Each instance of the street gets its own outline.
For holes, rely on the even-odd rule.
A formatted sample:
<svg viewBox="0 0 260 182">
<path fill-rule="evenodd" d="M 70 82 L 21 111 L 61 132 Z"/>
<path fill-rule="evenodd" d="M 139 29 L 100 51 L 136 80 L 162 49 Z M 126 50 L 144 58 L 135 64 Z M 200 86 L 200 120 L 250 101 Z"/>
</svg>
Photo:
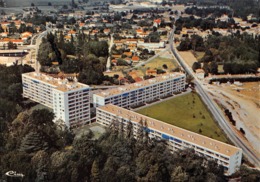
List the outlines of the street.
<svg viewBox="0 0 260 182">
<path fill-rule="evenodd" d="M 172 33 L 172 37 L 170 40 L 171 50 L 174 55 L 176 59 L 184 69 L 188 75 L 190 75 L 194 77 L 194 82 L 196 86 L 196 89 L 198 93 L 201 97 L 205 104 L 206 104 L 213 115 L 215 119 L 227 135 L 232 142 L 238 147 L 240 147 L 243 151 L 244 156 L 253 164 L 257 167 L 260 167 L 260 160 L 257 155 L 257 154 L 252 151 L 241 139 L 233 130 L 220 109 L 208 94 L 204 89 L 201 82 L 197 79 L 194 73 L 191 69 L 184 61 L 178 53 L 178 52 L 174 46 L 174 38 Z"/>
</svg>

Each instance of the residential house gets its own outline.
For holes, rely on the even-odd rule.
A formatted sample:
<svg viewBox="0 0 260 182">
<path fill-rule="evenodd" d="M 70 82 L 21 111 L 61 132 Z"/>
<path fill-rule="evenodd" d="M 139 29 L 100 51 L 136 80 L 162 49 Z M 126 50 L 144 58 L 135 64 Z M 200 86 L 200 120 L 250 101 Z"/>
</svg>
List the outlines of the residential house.
<svg viewBox="0 0 260 182">
<path fill-rule="evenodd" d="M 26 37 L 32 37 L 33 33 L 27 31 L 20 34 L 20 36 L 21 38 Z"/>
<path fill-rule="evenodd" d="M 72 30 L 70 30 L 67 34 L 74 37 L 76 36 L 76 31 Z"/>
<path fill-rule="evenodd" d="M 2 32 L 1 35 L 0 33 L 1 37 L 5 38 L 8 37 L 8 32 Z"/>
<path fill-rule="evenodd" d="M 132 52 L 125 52 L 122 54 L 128 56 L 126 57 L 131 57 L 132 56 Z"/>
<path fill-rule="evenodd" d="M 104 34 L 108 35 L 110 33 L 110 29 L 107 29 L 107 28 L 103 30 Z"/>
<path fill-rule="evenodd" d="M 161 19 L 155 19 L 153 22 L 153 26 L 158 27 L 159 27 L 161 23 Z"/>
<path fill-rule="evenodd" d="M 133 56 L 132 59 L 133 64 L 134 63 L 138 63 L 140 60 L 141 59 L 137 56 Z"/>
</svg>

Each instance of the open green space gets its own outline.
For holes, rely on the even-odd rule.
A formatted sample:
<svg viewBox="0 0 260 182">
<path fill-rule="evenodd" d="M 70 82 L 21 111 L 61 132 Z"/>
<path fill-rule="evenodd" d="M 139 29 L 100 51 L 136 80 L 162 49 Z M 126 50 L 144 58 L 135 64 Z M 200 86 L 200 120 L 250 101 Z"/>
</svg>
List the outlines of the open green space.
<svg viewBox="0 0 260 182">
<path fill-rule="evenodd" d="M 215 122 L 204 104 L 200 98 L 196 93 L 190 93 L 185 95 L 174 98 L 145 108 L 138 110 L 137 112 L 145 115 L 165 122 L 174 125 L 206 136 L 220 141 L 228 143 L 227 139 L 223 132 Z"/>
<path fill-rule="evenodd" d="M 173 59 L 174 61 L 174 58 L 167 58 L 159 56 L 155 58 L 148 63 L 144 65 L 146 66 L 143 67 L 153 69 L 157 68 L 162 69 L 164 64 L 166 64 L 169 70 L 176 68 L 176 64 L 175 66 Z"/>
<path fill-rule="evenodd" d="M 218 73 L 224 73 L 223 65 L 218 65 Z"/>
</svg>

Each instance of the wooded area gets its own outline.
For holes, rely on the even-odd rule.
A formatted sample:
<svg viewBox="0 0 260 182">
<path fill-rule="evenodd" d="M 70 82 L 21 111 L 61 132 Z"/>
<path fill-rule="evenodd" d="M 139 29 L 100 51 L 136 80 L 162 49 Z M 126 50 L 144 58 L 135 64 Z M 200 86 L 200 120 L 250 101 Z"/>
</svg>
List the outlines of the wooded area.
<svg viewBox="0 0 260 182">
<path fill-rule="evenodd" d="M 108 43 L 105 41 L 99 41 L 96 39 L 92 39 L 81 32 L 75 37 L 71 35 L 71 41 L 65 41 L 62 31 L 54 34 L 56 35 L 50 34 L 47 35 L 47 39 L 43 39 L 43 40 L 40 46 L 37 58 L 41 65 L 41 71 L 49 73 L 57 73 L 62 70 L 65 73 L 79 73 L 78 80 L 83 83 L 88 84 L 101 84 L 104 79 L 103 71 L 105 71 L 106 62 L 108 55 Z M 53 62 L 58 62 L 59 65 L 58 68 L 54 66 L 52 68 Z"/>
<path fill-rule="evenodd" d="M 241 34 L 238 31 L 235 35 L 227 36 L 215 35 L 211 35 L 205 40 L 198 35 L 192 35 L 183 39 L 180 44 L 177 48 L 180 51 L 192 50 L 195 51 L 204 51 L 205 55 L 198 61 L 203 64 L 203 68 L 206 73 L 218 74 L 218 64 L 223 64 L 224 73 L 237 74 L 252 73 L 256 73 L 260 63 L 260 51 L 259 42 L 260 36 L 253 36 L 245 33 Z M 200 68 L 200 63 L 199 65 L 196 61 L 193 66 L 193 70 Z"/>
</svg>

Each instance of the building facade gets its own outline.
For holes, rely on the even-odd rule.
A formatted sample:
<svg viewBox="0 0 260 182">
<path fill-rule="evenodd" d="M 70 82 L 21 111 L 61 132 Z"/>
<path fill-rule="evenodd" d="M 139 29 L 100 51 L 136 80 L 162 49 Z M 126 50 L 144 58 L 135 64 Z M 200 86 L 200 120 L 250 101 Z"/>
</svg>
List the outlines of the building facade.
<svg viewBox="0 0 260 182">
<path fill-rule="evenodd" d="M 166 123 L 137 113 L 114 105 L 110 104 L 97 108 L 96 119 L 99 124 L 106 126 L 110 126 L 114 122 L 119 122 L 123 124 L 125 129 L 128 122 L 132 122 L 134 138 L 136 137 L 139 130 L 140 132 L 140 127 L 147 132 L 150 138 L 154 138 L 158 140 L 165 140 L 169 149 L 173 152 L 182 149 L 189 148 L 193 148 L 198 155 L 203 156 L 209 159 L 216 161 L 219 165 L 223 166 L 227 175 L 230 175 L 237 171 L 240 167 L 242 158 L 242 149 L 236 147 L 213 139 Z M 143 122 L 143 125 L 139 124 Z"/>
<path fill-rule="evenodd" d="M 110 103 L 117 105 L 124 108 L 128 108 L 133 107 L 162 98 L 184 90 L 185 88 L 185 74 L 181 73 L 167 73 L 154 78 L 138 82 L 131 84 L 120 86 L 117 88 L 109 89 L 93 95 L 93 103 L 95 107 L 103 106 Z"/>
<path fill-rule="evenodd" d="M 89 95 L 90 87 L 87 85 L 79 83 L 76 80 L 72 82 L 65 80 L 58 79 L 44 74 L 33 72 L 22 74 L 23 90 L 23 96 L 48 107 L 52 108 L 55 116 L 54 121 L 60 120 L 64 121 L 67 126 L 71 128 L 85 124 L 90 123 L 90 106 Z"/>
</svg>

